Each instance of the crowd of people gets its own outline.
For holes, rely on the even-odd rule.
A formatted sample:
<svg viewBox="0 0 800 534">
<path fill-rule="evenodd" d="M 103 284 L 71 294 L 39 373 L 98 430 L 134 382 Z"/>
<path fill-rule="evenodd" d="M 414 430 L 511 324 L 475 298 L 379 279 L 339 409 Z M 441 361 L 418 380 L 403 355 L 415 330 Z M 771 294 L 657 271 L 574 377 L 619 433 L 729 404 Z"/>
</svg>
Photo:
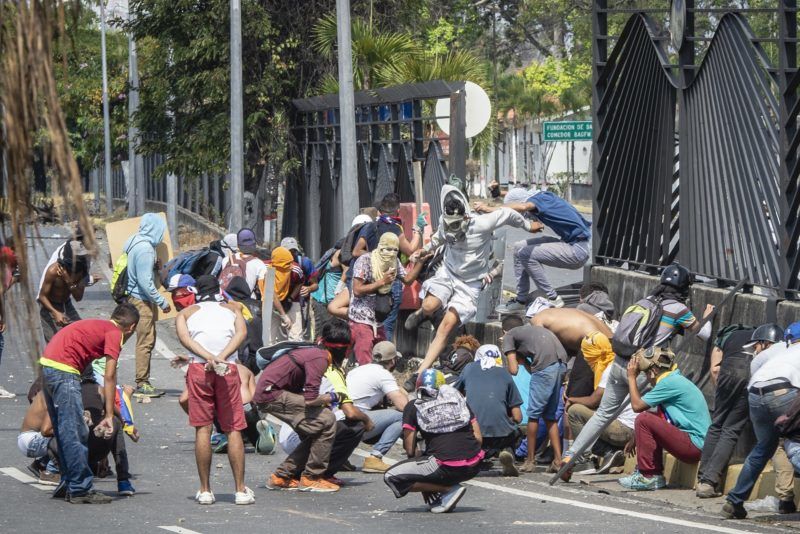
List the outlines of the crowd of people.
<svg viewBox="0 0 800 534">
<path fill-rule="evenodd" d="M 713 306 L 706 306 L 700 319 L 688 307 L 692 275 L 678 263 L 665 267 L 655 288 L 623 310 L 616 309 L 605 285 L 588 282 L 581 287 L 577 307 L 568 307 L 547 279 L 543 265 L 579 270 L 589 259 L 590 223 L 569 203 L 550 192 L 515 188 L 503 195 L 493 184 L 492 193 L 502 204 L 474 203 L 457 186 L 445 185 L 440 196 L 441 218 L 426 243 L 427 213 L 402 221 L 398 195 L 390 194 L 355 218 L 349 231 L 316 263 L 305 255 L 297 239 L 288 235 L 276 246 L 260 247 L 254 232 L 246 228 L 159 266 L 154 252 L 166 229 L 162 216 L 146 214 L 113 267 L 112 295 L 118 303 L 109 320 L 80 318 L 73 305 L 93 282 L 90 255 L 76 234 L 56 250 L 42 274 L 38 298 L 46 345 L 19 438 L 20 452 L 33 460 L 29 470 L 72 503 L 106 503 L 110 497 L 93 489 L 93 480 L 113 456 L 120 494 L 133 496 L 124 437 L 138 438 L 129 399 L 164 395 L 149 382 L 158 313 L 172 308 L 157 288 L 159 283 L 172 293 L 177 336 L 187 353 L 172 363 L 186 367 L 186 387 L 179 400 L 195 433 L 199 505 L 214 504 L 209 471 L 213 453 L 228 453 L 238 505 L 253 504 L 257 495 L 245 483 L 245 443 L 262 455 L 282 451 L 287 455 L 265 482 L 269 490 L 332 493 L 344 486 L 340 471 L 358 469 L 349 460 L 359 443 L 369 446 L 361 471 L 379 474 L 397 498 L 420 492 L 431 513 L 451 512 L 467 490 L 463 483 L 498 464 L 504 477 L 540 471 L 559 472 L 566 482 L 578 471 L 604 474 L 624 468 L 626 456 L 635 456 L 636 469 L 618 482 L 629 491 L 664 489 L 664 453 L 683 463 L 698 464 L 697 498 L 720 497 L 728 463 L 751 422 L 756 438 L 721 512 L 726 518 L 745 518 L 744 504 L 769 459 L 774 462 L 781 513 L 794 512 L 793 475 L 800 465 L 800 325 L 718 325 L 709 364 L 714 391 L 713 412 L 698 385 L 682 374 L 672 341 L 680 334 L 711 340 Z M 502 258 L 493 257 L 492 234 L 505 225 L 536 234 L 548 228 L 556 235 L 529 238 L 513 245 L 517 295 L 500 309 L 500 340 L 480 340 L 466 333 L 482 292 L 500 274 Z M 417 359 L 396 351 L 399 328 L 414 332 L 426 321 L 433 326 L 432 341 Z M 135 387 L 117 387 L 116 366 L 122 344 L 136 334 Z M 402 294 L 417 287 L 422 304 L 400 323 Z M 386 459 L 397 444 L 408 458 L 394 464 Z M 2 250 L 6 270 L 13 269 L 12 253 Z M 267 287 L 269 269 L 274 270 L 274 285 Z M 14 280 L 5 276 L 4 291 Z"/>
</svg>

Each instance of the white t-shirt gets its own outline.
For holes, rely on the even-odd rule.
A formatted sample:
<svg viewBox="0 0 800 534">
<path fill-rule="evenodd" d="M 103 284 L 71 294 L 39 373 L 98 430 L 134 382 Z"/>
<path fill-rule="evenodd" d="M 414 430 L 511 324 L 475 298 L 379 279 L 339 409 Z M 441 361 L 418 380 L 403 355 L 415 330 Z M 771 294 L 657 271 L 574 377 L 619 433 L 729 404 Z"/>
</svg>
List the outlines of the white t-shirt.
<svg viewBox="0 0 800 534">
<path fill-rule="evenodd" d="M 363 410 L 370 410 L 380 403 L 385 395 L 400 389 L 392 373 L 379 364 L 373 363 L 357 367 L 349 372 L 346 378 L 348 390 L 355 406 Z"/>
<path fill-rule="evenodd" d="M 245 278 L 249 288 L 251 289 L 251 297 L 255 298 L 255 290 L 257 287 L 257 281 L 265 279 L 267 272 L 267 267 L 265 263 L 257 257 L 251 256 L 246 257 L 240 253 L 236 253 L 233 258 L 240 260 L 246 260 L 245 269 Z M 230 255 L 223 260 L 221 270 L 224 270 L 231 260 L 230 261 Z"/>
<path fill-rule="evenodd" d="M 631 407 L 629 403 L 628 405 L 618 418 L 619 423 L 632 430 L 634 429 L 634 424 L 637 414 Z M 605 389 L 608 381 L 611 369 L 611 364 L 604 371 L 599 382 L 598 387 Z"/>
<path fill-rule="evenodd" d="M 796 388 L 800 388 L 800 343 L 787 346 L 781 342 L 773 345 L 755 356 L 751 363 L 751 376 L 747 387 L 763 387 L 777 383 L 788 382 Z"/>
<path fill-rule="evenodd" d="M 223 351 L 235 334 L 235 324 L 236 314 L 216 301 L 208 301 L 194 304 L 200 308 L 187 319 L 187 327 L 191 338 L 212 354 L 218 355 Z M 206 363 L 205 359 L 192 354 L 192 363 Z M 236 351 L 227 358 L 227 362 L 235 362 L 238 358 Z"/>
</svg>

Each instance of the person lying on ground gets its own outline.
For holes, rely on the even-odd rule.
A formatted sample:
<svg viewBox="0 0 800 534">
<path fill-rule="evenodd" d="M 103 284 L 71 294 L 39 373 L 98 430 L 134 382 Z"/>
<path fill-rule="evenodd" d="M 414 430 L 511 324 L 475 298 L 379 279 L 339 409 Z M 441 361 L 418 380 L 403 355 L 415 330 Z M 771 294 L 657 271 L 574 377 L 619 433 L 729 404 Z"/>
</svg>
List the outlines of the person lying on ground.
<svg viewBox="0 0 800 534">
<path fill-rule="evenodd" d="M 446 384 L 444 376 L 439 370 L 427 369 L 420 374 L 417 386 L 419 398 L 408 403 L 403 413 L 403 443 L 408 459 L 395 464 L 384 473 L 384 481 L 398 499 L 412 492 L 420 492 L 432 513 L 443 513 L 452 512 L 467 489 L 460 484 L 474 478 L 480 470 L 480 463 L 484 456 L 481 446 L 482 438 L 480 428 L 464 397 L 454 388 Z M 417 433 L 425 442 L 424 452 L 418 448 Z"/>
<path fill-rule="evenodd" d="M 372 363 L 358 366 L 347 374 L 347 387 L 353 398 L 354 405 L 368 415 L 375 427 L 363 435 L 363 441 L 374 443 L 371 453 L 364 461 L 362 471 L 370 473 L 383 473 L 390 467 L 382 460 L 402 434 L 402 413 L 408 401 L 408 395 L 398 384 L 392 373 L 398 359 L 403 357 L 397 352 L 394 344 L 388 341 L 381 341 L 374 346 L 372 352 Z M 385 404 L 391 404 L 390 407 L 380 408 Z"/>
<path fill-rule="evenodd" d="M 216 501 L 210 486 L 210 470 L 212 455 L 210 439 L 213 421 L 216 417 L 227 438 L 227 451 L 235 486 L 235 504 L 246 505 L 255 503 L 254 494 L 244 483 L 245 467 L 244 446 L 241 433 L 247 426 L 242 408 L 241 383 L 238 370 L 235 364 L 239 346 L 246 340 L 246 325 L 239 306 L 225 302 L 221 293 L 219 280 L 210 275 L 203 275 L 197 278 L 196 288 L 197 303 L 181 311 L 176 319 L 176 329 L 180 343 L 191 353 L 191 361 L 186 376 L 189 422 L 196 430 L 195 453 L 200 484 L 194 500 L 200 505 L 211 505 Z"/>
<path fill-rule="evenodd" d="M 501 350 L 496 345 L 482 345 L 477 351 L 473 362 L 464 368 L 455 387 L 464 394 L 471 410 L 475 413 L 483 436 L 482 449 L 487 459 L 498 456 L 503 467 L 502 472 L 503 476 L 518 476 L 518 471 L 514 465 L 513 452 L 523 437 L 518 425 L 522 419 L 522 413 L 520 409 L 522 398 L 508 370 L 496 361 L 501 358 Z"/>
<path fill-rule="evenodd" d="M 36 477 L 41 484 L 56 486 L 60 483 L 60 476 L 58 470 L 57 450 L 50 446 L 54 436 L 52 424 L 49 417 L 43 393 L 39 391 L 34 397 L 25 414 L 17 441 L 20 452 L 28 458 L 33 458 L 33 462 L 28 466 L 28 470 Z"/>
<path fill-rule="evenodd" d="M 668 452 L 680 461 L 691 464 L 699 462 L 706 434 L 711 421 L 705 398 L 697 386 L 681 374 L 675 363 L 675 354 L 669 348 L 654 347 L 638 351 L 629 361 L 627 369 L 631 408 L 638 414 L 635 420 L 635 444 L 638 466 L 632 475 L 618 479 L 621 486 L 634 491 L 662 489 L 667 485 L 663 474 L 663 451 Z M 637 385 L 637 376 L 643 372 L 653 389 L 642 396 Z"/>
</svg>

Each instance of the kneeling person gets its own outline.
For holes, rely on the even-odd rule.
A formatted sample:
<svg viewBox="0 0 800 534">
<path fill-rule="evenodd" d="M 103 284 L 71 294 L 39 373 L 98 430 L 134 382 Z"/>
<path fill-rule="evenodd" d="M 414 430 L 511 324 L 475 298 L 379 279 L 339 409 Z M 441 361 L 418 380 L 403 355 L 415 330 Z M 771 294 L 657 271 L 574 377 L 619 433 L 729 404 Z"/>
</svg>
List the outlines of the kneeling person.
<svg viewBox="0 0 800 534">
<path fill-rule="evenodd" d="M 255 495 L 244 483 L 244 448 L 241 431 L 247 427 L 242 406 L 239 374 L 235 365 L 238 348 L 246 340 L 246 325 L 239 307 L 222 301 L 218 280 L 209 274 L 198 277 L 196 285 L 197 296 L 195 304 L 181 311 L 176 320 L 176 331 L 182 344 L 193 356 L 186 375 L 190 425 L 196 428 L 195 452 L 200 480 L 200 488 L 195 498 L 199 504 L 210 505 L 216 501 L 210 487 L 211 446 L 210 441 L 212 426 L 215 416 L 226 435 L 228 444 L 227 452 L 236 485 L 235 504 L 253 504 Z"/>
<path fill-rule="evenodd" d="M 452 511 L 467 489 L 460 484 L 478 475 L 480 463 L 484 455 L 481 449 L 481 433 L 476 419 L 463 397 L 453 387 L 446 385 L 444 375 L 439 370 L 427 369 L 421 373 L 418 382 L 419 399 L 408 403 L 403 413 L 404 447 L 409 459 L 392 466 L 384 475 L 384 481 L 399 499 L 410 492 L 421 492 L 432 513 L 444 513 Z M 425 451 L 421 456 L 417 449 L 417 430 L 427 445 Z"/>
</svg>

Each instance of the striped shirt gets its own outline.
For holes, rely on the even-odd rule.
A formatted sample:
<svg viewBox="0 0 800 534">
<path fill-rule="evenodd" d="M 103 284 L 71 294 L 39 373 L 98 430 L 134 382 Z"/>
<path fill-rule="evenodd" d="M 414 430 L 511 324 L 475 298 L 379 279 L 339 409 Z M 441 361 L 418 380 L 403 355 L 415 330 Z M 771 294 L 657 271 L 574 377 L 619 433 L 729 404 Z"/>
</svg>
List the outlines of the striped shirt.
<svg viewBox="0 0 800 534">
<path fill-rule="evenodd" d="M 688 309 L 686 305 L 673 299 L 665 299 L 662 303 L 662 314 L 655 342 L 655 346 L 662 346 L 667 345 L 676 334 L 682 333 L 684 329 L 690 328 L 697 320 L 693 313 Z"/>
</svg>

